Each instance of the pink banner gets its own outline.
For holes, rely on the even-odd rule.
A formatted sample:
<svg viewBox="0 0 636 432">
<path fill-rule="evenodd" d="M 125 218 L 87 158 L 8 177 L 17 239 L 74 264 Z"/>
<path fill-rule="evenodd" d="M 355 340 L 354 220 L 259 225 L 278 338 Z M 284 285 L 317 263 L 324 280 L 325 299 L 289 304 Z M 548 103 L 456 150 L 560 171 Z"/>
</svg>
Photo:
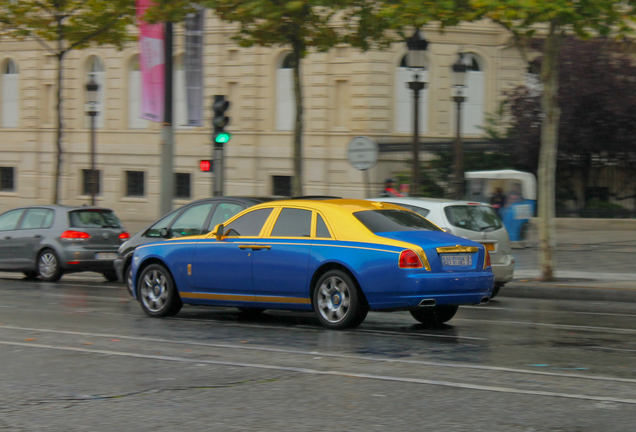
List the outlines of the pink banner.
<svg viewBox="0 0 636 432">
<path fill-rule="evenodd" d="M 163 122 L 164 118 L 164 95 L 165 67 L 164 46 L 165 38 L 163 24 L 147 24 L 141 19 L 148 8 L 152 6 L 153 0 L 137 0 L 137 18 L 139 22 L 140 33 L 139 36 L 140 58 L 140 65 L 142 76 L 141 112 L 140 117 L 149 120 L 157 122 Z"/>
</svg>

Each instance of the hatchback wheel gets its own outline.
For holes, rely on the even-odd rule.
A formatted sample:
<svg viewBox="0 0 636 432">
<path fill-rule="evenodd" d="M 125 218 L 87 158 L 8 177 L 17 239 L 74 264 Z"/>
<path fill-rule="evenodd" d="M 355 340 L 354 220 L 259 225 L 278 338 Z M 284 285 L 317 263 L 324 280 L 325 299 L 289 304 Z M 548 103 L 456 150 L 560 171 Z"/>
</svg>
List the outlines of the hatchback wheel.
<svg viewBox="0 0 636 432">
<path fill-rule="evenodd" d="M 115 270 L 113 269 L 108 269 L 110 270 L 106 270 L 102 271 L 102 273 L 106 279 L 106 280 L 110 282 L 114 282 L 117 281 L 117 274 Z"/>
<path fill-rule="evenodd" d="M 439 325 L 445 323 L 454 317 L 458 309 L 458 305 L 441 305 L 441 306 L 418 308 L 420 309 L 411 310 L 410 313 L 415 319 L 421 323 L 428 325 Z"/>
<path fill-rule="evenodd" d="M 145 268 L 141 274 L 138 285 L 138 299 L 144 312 L 149 315 L 155 317 L 165 317 L 172 316 L 178 313 L 182 306 L 182 302 L 176 289 L 174 281 L 170 273 L 163 265 L 157 264 L 152 264 Z"/>
<path fill-rule="evenodd" d="M 129 264 L 124 270 L 124 279 L 127 289 L 127 290 L 131 297 L 133 297 L 134 289 L 134 283 L 132 277 L 132 272 L 131 267 Z"/>
<path fill-rule="evenodd" d="M 325 273 L 318 281 L 315 287 L 313 295 L 313 306 L 317 317 L 323 326 L 336 330 L 356 327 L 360 325 L 366 317 L 368 311 L 361 298 L 356 285 L 349 275 L 340 270 L 332 270 Z"/>
<path fill-rule="evenodd" d="M 52 281 L 57 281 L 61 278 L 63 271 L 60 266 L 58 258 L 54 251 L 50 249 L 44 249 L 40 254 L 38 258 L 38 276 L 45 281 L 54 282 Z"/>
</svg>

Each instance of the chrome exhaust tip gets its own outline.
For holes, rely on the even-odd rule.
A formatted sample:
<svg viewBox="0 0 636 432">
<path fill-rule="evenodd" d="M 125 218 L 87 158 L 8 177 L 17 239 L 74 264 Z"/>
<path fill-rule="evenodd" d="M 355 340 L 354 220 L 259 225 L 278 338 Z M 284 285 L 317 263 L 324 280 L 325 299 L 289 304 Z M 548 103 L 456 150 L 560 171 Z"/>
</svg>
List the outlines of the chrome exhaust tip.
<svg viewBox="0 0 636 432">
<path fill-rule="evenodd" d="M 434 299 L 425 299 L 421 301 L 418 306 L 421 307 L 432 307 L 436 305 L 436 300 Z"/>
<path fill-rule="evenodd" d="M 490 297 L 483 297 L 480 303 L 478 304 L 483 305 L 488 304 L 490 300 Z"/>
</svg>

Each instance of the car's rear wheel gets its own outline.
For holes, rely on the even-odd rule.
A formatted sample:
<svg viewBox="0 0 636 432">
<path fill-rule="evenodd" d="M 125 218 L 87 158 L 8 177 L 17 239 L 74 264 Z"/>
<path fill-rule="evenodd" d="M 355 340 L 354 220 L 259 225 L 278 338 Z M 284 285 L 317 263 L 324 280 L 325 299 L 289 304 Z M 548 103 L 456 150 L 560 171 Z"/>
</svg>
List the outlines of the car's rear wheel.
<svg viewBox="0 0 636 432">
<path fill-rule="evenodd" d="M 421 323 L 428 325 L 439 325 L 445 323 L 454 317 L 458 309 L 458 305 L 439 305 L 441 306 L 418 308 L 420 309 L 411 310 L 410 313 L 415 319 Z"/>
<path fill-rule="evenodd" d="M 110 270 L 106 270 L 102 271 L 102 273 L 107 281 L 112 282 L 113 282 L 117 281 L 117 274 L 115 270 L 113 269 L 114 270 L 108 269 Z"/>
<path fill-rule="evenodd" d="M 63 271 L 60 265 L 59 260 L 57 256 L 53 250 L 49 249 L 45 249 L 39 254 L 38 259 L 38 268 L 37 272 L 42 280 L 52 282 L 57 281 L 61 278 Z"/>
<path fill-rule="evenodd" d="M 172 316 L 178 313 L 182 306 L 182 302 L 176 289 L 174 281 L 169 271 L 163 265 L 157 264 L 151 264 L 143 270 L 139 279 L 138 288 L 138 299 L 144 312 L 150 316 L 157 317 L 165 317 Z"/>
<path fill-rule="evenodd" d="M 490 298 L 492 299 L 496 297 L 500 291 L 501 287 L 505 284 L 501 283 L 495 283 L 494 287 Z"/>
<path fill-rule="evenodd" d="M 364 303 L 361 298 L 356 285 L 349 275 L 340 270 L 330 270 L 323 275 L 318 281 L 315 287 L 313 295 L 313 304 L 314 310 L 318 319 L 322 325 L 328 328 L 337 330 L 342 329 L 358 327 L 365 319 L 368 311 Z"/>
</svg>

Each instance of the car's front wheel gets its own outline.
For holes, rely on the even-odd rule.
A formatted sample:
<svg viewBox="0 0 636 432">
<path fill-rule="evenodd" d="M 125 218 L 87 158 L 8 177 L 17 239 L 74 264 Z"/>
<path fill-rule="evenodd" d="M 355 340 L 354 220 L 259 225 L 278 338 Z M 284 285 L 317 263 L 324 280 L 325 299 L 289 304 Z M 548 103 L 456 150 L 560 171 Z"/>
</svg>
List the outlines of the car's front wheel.
<svg viewBox="0 0 636 432">
<path fill-rule="evenodd" d="M 155 317 L 165 317 L 172 316 L 178 313 L 182 306 L 182 302 L 178 293 L 173 279 L 169 271 L 163 265 L 157 264 L 151 264 L 143 270 L 139 279 L 138 288 L 138 299 L 144 312 L 150 316 Z"/>
<path fill-rule="evenodd" d="M 45 249 L 39 254 L 38 259 L 38 268 L 37 272 L 41 279 L 45 281 L 52 282 L 57 281 L 61 278 L 63 271 L 60 265 L 59 260 L 57 256 L 53 250 L 49 249 Z"/>
<path fill-rule="evenodd" d="M 458 309 L 458 305 L 439 305 L 441 306 L 418 308 L 420 309 L 411 310 L 410 313 L 415 319 L 421 323 L 428 325 L 439 325 L 445 323 L 454 317 Z"/>
<path fill-rule="evenodd" d="M 315 287 L 313 295 L 313 304 L 314 310 L 318 319 L 322 325 L 328 328 L 337 330 L 356 327 L 360 325 L 366 317 L 368 310 L 360 297 L 357 286 L 349 275 L 340 270 L 330 270 L 323 275 L 318 281 Z"/>
</svg>

